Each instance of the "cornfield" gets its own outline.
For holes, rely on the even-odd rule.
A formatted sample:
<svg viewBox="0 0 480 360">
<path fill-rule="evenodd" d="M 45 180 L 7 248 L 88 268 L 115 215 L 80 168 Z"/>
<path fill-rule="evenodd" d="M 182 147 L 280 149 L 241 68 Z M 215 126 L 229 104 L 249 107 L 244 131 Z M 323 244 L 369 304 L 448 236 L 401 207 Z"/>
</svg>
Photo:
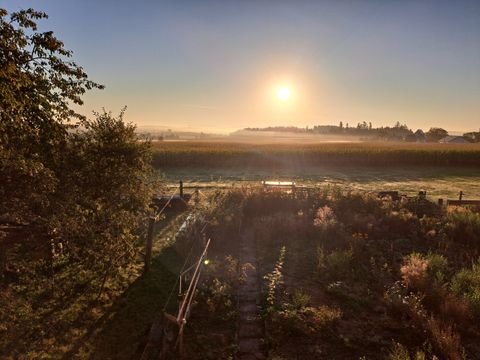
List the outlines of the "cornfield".
<svg viewBox="0 0 480 360">
<path fill-rule="evenodd" d="M 264 167 L 290 167 L 306 165 L 348 165 L 393 166 L 405 165 L 422 166 L 480 166 L 480 144 L 431 144 L 397 143 L 329 143 L 307 144 L 261 144 L 218 142 L 187 142 L 162 142 L 154 143 L 154 149 L 153 160 L 154 166 L 163 168 L 168 167 L 198 166 L 203 167 L 232 167 L 241 166 Z"/>
</svg>

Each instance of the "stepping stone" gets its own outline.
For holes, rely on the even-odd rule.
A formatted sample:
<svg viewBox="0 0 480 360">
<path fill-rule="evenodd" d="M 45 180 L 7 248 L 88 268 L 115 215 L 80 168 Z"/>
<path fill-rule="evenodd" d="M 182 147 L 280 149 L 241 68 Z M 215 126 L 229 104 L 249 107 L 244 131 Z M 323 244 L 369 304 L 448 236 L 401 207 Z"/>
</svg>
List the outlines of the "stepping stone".
<svg viewBox="0 0 480 360">
<path fill-rule="evenodd" d="M 257 314 L 240 314 L 240 319 L 241 323 L 253 323 L 257 322 L 262 325 L 260 316 Z"/>
<path fill-rule="evenodd" d="M 239 304 L 239 309 L 240 313 L 249 314 L 258 314 L 259 310 L 259 309 L 255 302 L 244 302 Z"/>
<path fill-rule="evenodd" d="M 252 292 L 248 292 L 238 295 L 239 303 L 248 302 L 255 302 L 258 306 L 261 302 L 260 295 L 258 292 L 254 291 Z"/>
<path fill-rule="evenodd" d="M 240 339 L 239 341 L 239 345 L 238 349 L 240 354 L 250 354 L 261 353 L 261 347 L 263 346 L 263 342 L 259 339 L 252 338 L 250 339 Z"/>
<path fill-rule="evenodd" d="M 238 359 L 241 360 L 262 360 L 266 359 L 264 355 L 261 353 L 257 353 L 255 354 L 244 354 L 239 356 Z"/>
<path fill-rule="evenodd" d="M 239 331 L 238 334 L 239 338 L 257 338 L 262 337 L 262 328 L 260 322 L 252 322 L 248 323 L 240 323 L 239 327 Z"/>
<path fill-rule="evenodd" d="M 259 284 L 256 282 L 246 282 L 245 285 L 244 283 L 240 289 L 240 291 L 241 293 L 246 292 L 252 293 L 253 292 L 258 293 L 259 291 Z"/>
</svg>

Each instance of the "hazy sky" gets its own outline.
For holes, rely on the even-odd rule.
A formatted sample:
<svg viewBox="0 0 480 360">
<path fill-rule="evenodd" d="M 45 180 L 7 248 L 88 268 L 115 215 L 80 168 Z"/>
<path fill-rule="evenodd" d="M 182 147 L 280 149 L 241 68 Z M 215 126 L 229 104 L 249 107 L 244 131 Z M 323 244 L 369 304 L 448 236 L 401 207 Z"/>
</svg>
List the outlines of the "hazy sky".
<svg viewBox="0 0 480 360">
<path fill-rule="evenodd" d="M 340 121 L 354 125 L 365 120 L 375 125 L 393 125 L 397 120 L 414 128 L 438 126 L 457 131 L 480 129 L 480 1 L 339 0 L 325 1 L 240 0 L 196 1 L 49 0 L 13 1 L 0 0 L 0 6 L 12 10 L 28 7 L 46 11 L 50 17 L 41 28 L 54 31 L 74 53 L 74 59 L 85 68 L 92 79 L 106 85 L 106 90 L 88 93 L 82 112 L 88 114 L 103 107 L 118 112 L 123 105 L 128 105 L 127 118 L 141 126 L 163 126 L 175 129 L 190 129 L 223 132 L 250 126 L 336 124 Z M 274 90 L 280 86 L 288 86 L 292 96 L 283 103 L 276 98 Z"/>
</svg>

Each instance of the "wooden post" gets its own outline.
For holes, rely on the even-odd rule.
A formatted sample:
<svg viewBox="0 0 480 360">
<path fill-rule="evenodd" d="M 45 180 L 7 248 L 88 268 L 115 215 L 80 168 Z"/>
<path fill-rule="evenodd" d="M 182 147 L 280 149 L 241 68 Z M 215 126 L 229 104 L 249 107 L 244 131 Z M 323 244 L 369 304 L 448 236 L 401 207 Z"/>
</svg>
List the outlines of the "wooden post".
<svg viewBox="0 0 480 360">
<path fill-rule="evenodd" d="M 180 197 L 183 199 L 184 194 L 183 189 L 183 181 L 179 181 L 179 185 Z"/>
<path fill-rule="evenodd" d="M 153 240 L 153 233 L 155 221 L 155 217 L 150 217 L 149 219 L 149 223 L 147 236 L 146 243 L 145 262 L 144 267 L 144 272 L 147 273 L 150 271 L 152 254 Z"/>
<path fill-rule="evenodd" d="M 438 204 L 439 206 L 443 206 L 443 199 L 441 198 L 438 199 Z"/>
<path fill-rule="evenodd" d="M 463 195 L 463 191 L 460 191 L 459 194 L 459 201 L 462 201 Z"/>
</svg>

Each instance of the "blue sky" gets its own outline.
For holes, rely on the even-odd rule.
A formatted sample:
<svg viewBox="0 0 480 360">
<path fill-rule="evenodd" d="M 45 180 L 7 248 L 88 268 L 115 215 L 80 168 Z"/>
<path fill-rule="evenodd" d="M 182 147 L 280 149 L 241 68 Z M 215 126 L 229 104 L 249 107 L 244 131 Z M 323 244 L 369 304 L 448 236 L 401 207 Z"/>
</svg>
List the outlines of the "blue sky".
<svg viewBox="0 0 480 360">
<path fill-rule="evenodd" d="M 23 1 L 0 1 L 0 6 L 12 10 L 29 7 L 48 12 L 50 18 L 42 23 L 41 29 L 54 31 L 74 53 L 74 59 L 85 68 L 92 79 L 106 85 L 106 90 L 88 93 L 82 112 L 88 114 L 103 107 L 115 112 L 127 104 L 127 118 L 141 126 L 162 126 L 170 128 L 225 132 L 249 126 L 336 124 L 340 121 L 353 125 L 364 120 L 378 126 L 405 122 L 412 128 L 439 126 L 455 131 L 476 130 L 480 127 L 480 1 L 411 1 L 407 0 L 271 1 L 171 1 L 49 0 Z M 292 96 L 288 102 L 281 102 L 273 95 L 278 86 L 289 86 Z"/>
</svg>

